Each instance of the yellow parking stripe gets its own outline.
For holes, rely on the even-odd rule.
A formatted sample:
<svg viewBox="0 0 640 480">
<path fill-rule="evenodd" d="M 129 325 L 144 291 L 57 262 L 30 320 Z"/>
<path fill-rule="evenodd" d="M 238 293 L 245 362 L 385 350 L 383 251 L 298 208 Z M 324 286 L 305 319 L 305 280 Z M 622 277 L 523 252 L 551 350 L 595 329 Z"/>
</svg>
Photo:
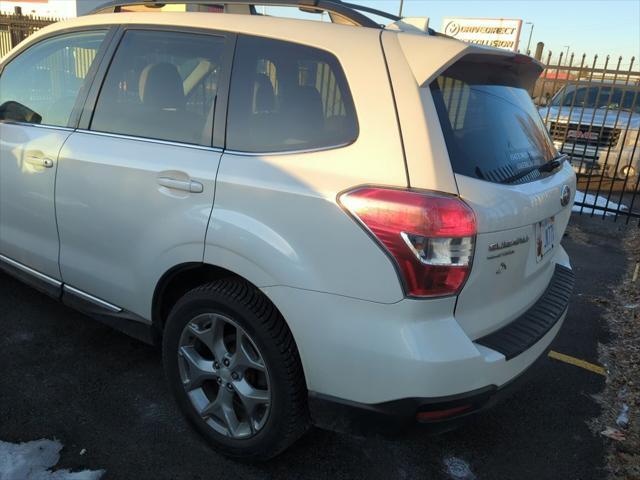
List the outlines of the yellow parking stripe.
<svg viewBox="0 0 640 480">
<path fill-rule="evenodd" d="M 606 370 L 602 367 L 577 358 L 573 357 L 554 351 L 551 351 L 547 354 L 550 358 L 570 364 L 587 370 L 600 375 L 606 376 Z"/>
</svg>

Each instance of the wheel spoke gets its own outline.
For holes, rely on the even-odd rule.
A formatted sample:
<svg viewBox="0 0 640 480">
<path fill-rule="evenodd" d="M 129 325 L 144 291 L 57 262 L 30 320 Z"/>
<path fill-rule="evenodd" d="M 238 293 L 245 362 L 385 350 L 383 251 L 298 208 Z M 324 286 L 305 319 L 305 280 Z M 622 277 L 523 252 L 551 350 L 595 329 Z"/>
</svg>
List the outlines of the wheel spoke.
<svg viewBox="0 0 640 480">
<path fill-rule="evenodd" d="M 213 343 L 213 330 L 212 326 L 202 327 L 201 325 L 192 322 L 188 326 L 189 332 L 205 345 L 209 348 L 211 348 Z"/>
<path fill-rule="evenodd" d="M 242 403 L 246 410 L 250 422 L 252 421 L 256 408 L 262 405 L 269 405 L 270 397 L 268 390 L 263 390 L 257 389 L 251 385 L 244 379 L 234 383 L 234 387 Z"/>
<path fill-rule="evenodd" d="M 184 359 L 188 366 L 189 373 L 188 378 L 184 383 L 185 388 L 189 391 L 201 387 L 204 381 L 216 379 L 217 373 L 214 367 L 213 362 L 205 359 L 191 346 L 184 346 L 180 348 L 180 356 Z"/>
<path fill-rule="evenodd" d="M 236 340 L 236 349 L 232 359 L 232 367 L 243 373 L 248 369 L 253 369 L 263 373 L 266 371 L 264 363 L 262 359 L 258 354 L 254 353 L 254 349 L 250 346 L 250 342 L 244 333 L 237 329 Z"/>
<path fill-rule="evenodd" d="M 222 362 L 224 358 L 230 357 L 230 354 L 224 342 L 224 329 L 226 322 L 216 315 L 212 315 L 208 317 L 212 322 L 204 327 L 198 323 L 192 322 L 188 327 L 190 333 L 206 346 L 213 354 L 217 361 Z"/>
<path fill-rule="evenodd" d="M 230 354 L 224 342 L 224 329 L 226 322 L 218 316 L 213 316 L 212 331 L 212 341 L 209 347 L 218 362 L 222 362 L 225 358 L 229 358 Z"/>
<path fill-rule="evenodd" d="M 240 425 L 240 423 L 233 408 L 233 400 L 234 392 L 223 387 L 220 387 L 216 399 L 205 407 L 200 413 L 203 418 L 208 417 L 214 417 L 223 423 L 231 436 L 236 436 Z"/>
</svg>

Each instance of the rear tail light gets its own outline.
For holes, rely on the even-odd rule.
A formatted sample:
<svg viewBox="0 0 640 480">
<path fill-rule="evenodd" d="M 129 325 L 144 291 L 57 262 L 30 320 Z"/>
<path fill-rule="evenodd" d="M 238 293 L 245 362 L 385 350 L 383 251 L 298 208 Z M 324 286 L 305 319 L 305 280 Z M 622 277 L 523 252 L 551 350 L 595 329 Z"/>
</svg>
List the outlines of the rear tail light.
<svg viewBox="0 0 640 480">
<path fill-rule="evenodd" d="M 338 201 L 384 246 L 396 263 L 402 276 L 407 294 L 414 297 L 431 297 L 457 294 L 463 286 L 470 272 L 474 249 L 476 230 L 476 223 L 473 211 L 457 197 L 428 192 L 369 187 L 364 187 L 342 194 Z"/>
</svg>

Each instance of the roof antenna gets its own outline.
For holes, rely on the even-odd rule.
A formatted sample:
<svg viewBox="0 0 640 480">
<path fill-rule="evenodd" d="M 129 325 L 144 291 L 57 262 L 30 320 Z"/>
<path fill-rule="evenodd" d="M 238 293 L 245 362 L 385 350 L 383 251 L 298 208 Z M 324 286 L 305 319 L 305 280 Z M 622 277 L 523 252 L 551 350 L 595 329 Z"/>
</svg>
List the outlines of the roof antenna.
<svg viewBox="0 0 640 480">
<path fill-rule="evenodd" d="M 399 13 L 398 15 L 401 19 L 403 15 L 403 10 L 404 0 L 400 0 Z"/>
</svg>

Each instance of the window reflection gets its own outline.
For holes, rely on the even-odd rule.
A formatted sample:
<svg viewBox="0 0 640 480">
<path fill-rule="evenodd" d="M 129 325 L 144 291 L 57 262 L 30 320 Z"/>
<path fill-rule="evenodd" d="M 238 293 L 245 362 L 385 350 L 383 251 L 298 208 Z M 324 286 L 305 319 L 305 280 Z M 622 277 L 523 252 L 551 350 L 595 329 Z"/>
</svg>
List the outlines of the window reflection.
<svg viewBox="0 0 640 480">
<path fill-rule="evenodd" d="M 0 120 L 4 120 L 56 126 L 67 126 L 76 101 L 102 42 L 107 32 L 100 32 L 81 32 L 58 36 L 35 44 L 10 62 L 5 68 L 0 79 Z"/>
</svg>

